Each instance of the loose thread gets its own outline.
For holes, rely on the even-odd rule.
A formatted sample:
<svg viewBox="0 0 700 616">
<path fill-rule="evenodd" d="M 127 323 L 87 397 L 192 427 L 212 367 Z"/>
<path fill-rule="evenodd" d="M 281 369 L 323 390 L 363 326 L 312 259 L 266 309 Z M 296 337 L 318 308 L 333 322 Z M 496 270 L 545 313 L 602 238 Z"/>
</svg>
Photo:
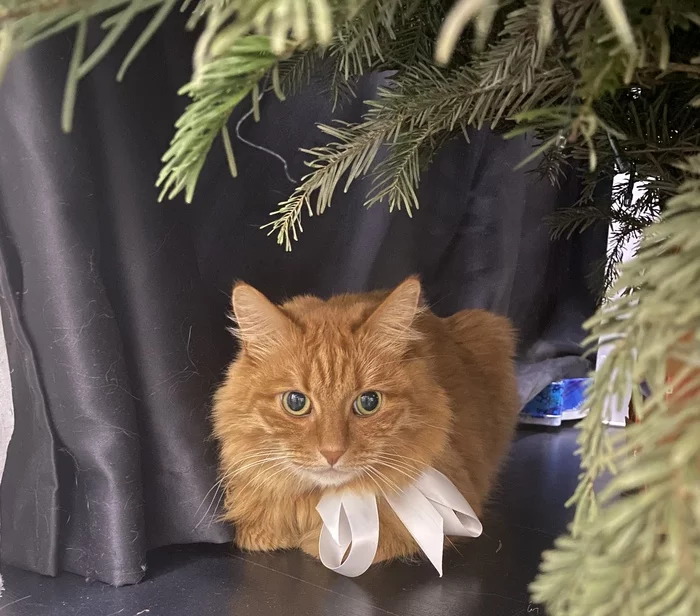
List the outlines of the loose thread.
<svg viewBox="0 0 700 616">
<path fill-rule="evenodd" d="M 289 167 L 286 159 L 278 153 L 264 146 L 255 143 L 241 136 L 240 129 L 244 121 L 248 118 L 255 112 L 257 105 L 254 103 L 248 111 L 238 120 L 235 130 L 237 138 L 246 145 L 271 155 L 282 163 L 286 177 L 290 183 L 295 184 L 299 183 L 289 174 Z M 257 96 L 257 102 L 261 101 L 264 90 Z"/>
</svg>

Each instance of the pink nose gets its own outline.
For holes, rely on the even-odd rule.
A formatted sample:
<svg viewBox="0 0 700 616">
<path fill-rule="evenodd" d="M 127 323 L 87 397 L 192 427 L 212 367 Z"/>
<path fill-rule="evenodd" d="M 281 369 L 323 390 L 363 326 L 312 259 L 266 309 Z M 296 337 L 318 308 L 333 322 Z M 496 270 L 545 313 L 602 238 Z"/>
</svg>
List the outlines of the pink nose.
<svg viewBox="0 0 700 616">
<path fill-rule="evenodd" d="M 344 450 L 336 449 L 320 449 L 320 452 L 328 462 L 332 466 L 338 462 L 338 461 L 345 452 Z"/>
</svg>

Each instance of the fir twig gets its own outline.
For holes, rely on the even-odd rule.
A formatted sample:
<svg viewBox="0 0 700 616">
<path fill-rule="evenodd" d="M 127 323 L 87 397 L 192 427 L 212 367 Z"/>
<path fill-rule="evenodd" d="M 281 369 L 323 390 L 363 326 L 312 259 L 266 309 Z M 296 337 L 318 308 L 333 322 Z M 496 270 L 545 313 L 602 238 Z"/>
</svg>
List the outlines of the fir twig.
<svg viewBox="0 0 700 616">
<path fill-rule="evenodd" d="M 225 53 L 202 66 L 196 80 L 181 89 L 180 93 L 189 95 L 193 100 L 176 124 L 177 131 L 168 150 L 163 157 L 164 166 L 157 183 L 161 190 L 160 198 L 172 198 L 184 190 L 186 200 L 191 202 L 199 174 L 214 140 L 224 128 L 234 108 L 258 87 L 258 83 L 277 62 L 277 55 L 272 51 L 269 38 L 262 36 L 252 35 L 238 40 Z M 229 164 L 234 167 L 231 163 L 233 152 L 228 150 Z"/>
<path fill-rule="evenodd" d="M 647 229 L 637 258 L 624 266 L 616 289 L 633 289 L 602 307 L 588 325 L 594 339 L 614 340 L 614 350 L 596 376 L 588 401 L 592 412 L 581 424 L 580 444 L 584 473 L 574 498 L 578 511 L 570 533 L 556 542 L 554 551 L 545 552 L 540 575 L 532 585 L 533 597 L 556 616 L 587 616 L 596 613 L 624 616 L 640 614 L 687 616 L 700 612 L 700 494 L 696 491 L 700 475 L 700 375 L 696 363 L 700 347 L 697 333 L 700 329 L 700 279 L 697 275 L 700 247 L 696 234 L 700 224 L 700 154 L 680 166 L 686 176 L 677 196 L 669 200 L 661 220 Z M 614 448 L 601 422 L 612 399 L 643 380 L 653 393 L 645 401 L 633 387 L 635 408 L 642 423 L 625 431 L 626 445 Z M 593 482 L 607 468 L 617 472 L 616 477 L 594 501 Z M 669 358 L 676 357 L 687 363 L 673 381 L 666 383 Z"/>
</svg>

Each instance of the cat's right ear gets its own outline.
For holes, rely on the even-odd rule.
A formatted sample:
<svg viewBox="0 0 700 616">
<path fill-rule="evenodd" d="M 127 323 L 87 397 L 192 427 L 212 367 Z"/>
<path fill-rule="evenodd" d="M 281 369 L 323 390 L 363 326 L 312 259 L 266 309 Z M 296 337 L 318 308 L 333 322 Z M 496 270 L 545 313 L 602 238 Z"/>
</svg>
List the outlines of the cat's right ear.
<svg viewBox="0 0 700 616">
<path fill-rule="evenodd" d="M 281 309 L 268 300 L 264 295 L 248 284 L 238 283 L 233 287 L 232 298 L 232 307 L 237 327 L 231 331 L 240 339 L 247 350 L 252 353 L 268 351 L 279 344 L 290 332 L 294 325 Z"/>
</svg>

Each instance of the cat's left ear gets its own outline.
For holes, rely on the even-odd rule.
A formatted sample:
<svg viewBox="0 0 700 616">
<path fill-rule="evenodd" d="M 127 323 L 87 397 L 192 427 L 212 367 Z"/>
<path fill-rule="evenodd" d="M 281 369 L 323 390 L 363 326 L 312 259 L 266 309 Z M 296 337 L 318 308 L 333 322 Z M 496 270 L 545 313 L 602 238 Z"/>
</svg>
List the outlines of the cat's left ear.
<svg viewBox="0 0 700 616">
<path fill-rule="evenodd" d="M 364 328 L 376 335 L 381 343 L 400 346 L 418 338 L 419 334 L 412 326 L 417 315 L 421 310 L 422 305 L 421 296 L 422 292 L 420 281 L 415 277 L 410 277 L 393 290 L 371 315 L 365 323 Z"/>
<path fill-rule="evenodd" d="M 292 322 L 279 307 L 268 300 L 264 295 L 248 284 L 239 283 L 234 286 L 232 297 L 232 306 L 237 326 L 232 332 L 240 338 L 247 350 L 253 353 L 263 351 L 268 351 L 281 342 L 290 334 L 294 326 Z"/>
</svg>

